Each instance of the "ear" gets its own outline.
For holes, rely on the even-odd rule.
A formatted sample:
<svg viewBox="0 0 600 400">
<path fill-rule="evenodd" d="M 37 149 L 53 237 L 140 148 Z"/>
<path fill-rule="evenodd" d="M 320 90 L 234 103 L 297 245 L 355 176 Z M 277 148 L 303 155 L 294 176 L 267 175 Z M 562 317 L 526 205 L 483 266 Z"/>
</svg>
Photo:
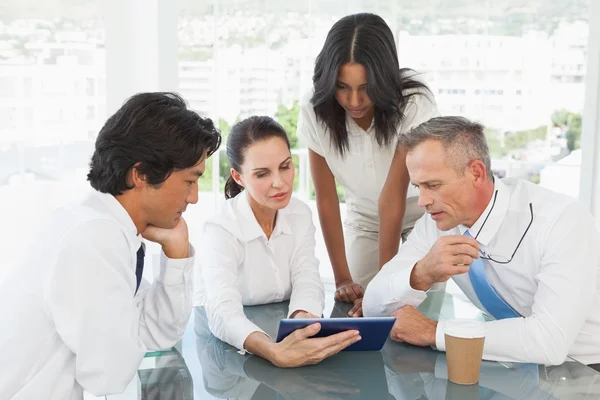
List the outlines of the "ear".
<svg viewBox="0 0 600 400">
<path fill-rule="evenodd" d="M 144 187 L 148 185 L 147 181 L 147 177 L 145 175 L 141 174 L 138 168 L 142 163 L 138 162 L 129 170 L 127 178 L 127 182 L 129 186 L 133 186 L 135 188 L 139 188 Z"/>
<path fill-rule="evenodd" d="M 482 161 L 478 160 L 472 160 L 467 167 L 470 173 L 473 178 L 473 185 L 477 188 L 483 187 L 488 180 L 487 172 L 485 165 Z"/>
<path fill-rule="evenodd" d="M 230 173 L 235 182 L 242 187 L 245 187 L 245 184 L 243 183 L 243 179 L 241 174 L 237 171 L 235 169 L 231 168 L 230 171 Z"/>
</svg>

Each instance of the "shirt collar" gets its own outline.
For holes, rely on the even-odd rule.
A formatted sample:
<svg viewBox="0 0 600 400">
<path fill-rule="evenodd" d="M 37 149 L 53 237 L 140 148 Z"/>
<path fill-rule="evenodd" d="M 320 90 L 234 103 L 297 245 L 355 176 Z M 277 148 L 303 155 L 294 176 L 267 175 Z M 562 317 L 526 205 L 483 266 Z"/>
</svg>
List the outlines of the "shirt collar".
<svg viewBox="0 0 600 400">
<path fill-rule="evenodd" d="M 143 245 L 143 242 L 140 234 L 138 234 L 137 229 L 130 215 L 117 199 L 112 194 L 104 193 L 94 190 L 92 192 L 92 196 L 96 197 L 106 208 L 108 212 L 124 229 L 128 236 L 135 238 Z"/>
<path fill-rule="evenodd" d="M 238 214 L 241 218 L 241 230 L 244 242 L 248 242 L 262 236 L 266 237 L 253 212 L 250 205 L 247 192 L 244 191 L 235 198 L 235 207 Z M 277 211 L 275 226 L 272 235 L 274 237 L 280 234 L 292 234 L 288 216 L 289 205 L 286 207 Z"/>
<path fill-rule="evenodd" d="M 350 136 L 359 136 L 364 135 L 365 131 L 368 135 L 372 133 L 374 129 L 374 117 L 369 127 L 366 131 L 361 128 L 350 114 L 346 113 L 346 127 L 347 131 Z"/>
<path fill-rule="evenodd" d="M 499 179 L 495 179 L 494 186 L 494 192 L 486 208 L 475 223 L 469 228 L 461 224 L 458 227 L 462 235 L 468 229 L 472 237 L 476 237 L 479 243 L 487 247 L 498 231 L 506 215 L 509 206 L 510 198 L 510 192 L 504 183 Z"/>
</svg>

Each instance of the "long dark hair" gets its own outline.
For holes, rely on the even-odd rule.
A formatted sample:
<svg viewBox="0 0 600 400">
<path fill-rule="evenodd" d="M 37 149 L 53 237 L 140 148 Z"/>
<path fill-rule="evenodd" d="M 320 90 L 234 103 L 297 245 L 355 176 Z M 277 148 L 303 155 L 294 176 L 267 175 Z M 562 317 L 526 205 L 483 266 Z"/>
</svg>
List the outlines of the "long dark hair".
<svg viewBox="0 0 600 400">
<path fill-rule="evenodd" d="M 376 140 L 381 147 L 390 145 L 395 135 L 398 124 L 403 120 L 405 108 L 411 96 L 418 94 L 419 88 L 428 91 L 427 86 L 414 78 L 416 73 L 412 70 L 407 68 L 400 69 L 394 37 L 389 27 L 381 17 L 367 13 L 360 13 L 344 17 L 334 24 L 328 34 L 323 47 L 316 60 L 313 78 L 314 92 L 311 101 L 318 120 L 325 124 L 330 134 L 332 143 L 342 157 L 349 148 L 345 111 L 335 98 L 339 70 L 345 63 L 356 63 L 364 66 L 367 71 L 367 94 L 375 106 L 374 123 Z M 406 90 L 412 90 L 407 95 Z"/>
<path fill-rule="evenodd" d="M 87 178 L 93 188 L 104 193 L 119 195 L 132 188 L 127 184 L 127 175 L 130 169 L 135 166 L 139 172 L 147 178 L 149 184 L 158 185 L 165 181 L 174 170 L 181 170 L 194 166 L 204 154 L 209 157 L 220 147 L 221 135 L 210 119 L 201 117 L 195 112 L 187 108 L 186 103 L 177 93 L 157 93 L 139 93 L 128 99 L 118 111 L 108 119 L 98 134 Z"/>
<path fill-rule="evenodd" d="M 290 150 L 290 145 L 288 137 L 283 127 L 269 116 L 252 116 L 235 124 L 231 129 L 227 140 L 226 151 L 231 167 L 239 173 L 243 164 L 245 151 L 254 143 L 276 137 L 283 139 Z M 230 174 L 225 186 L 225 199 L 233 198 L 243 191 L 243 187 L 237 184 Z"/>
</svg>

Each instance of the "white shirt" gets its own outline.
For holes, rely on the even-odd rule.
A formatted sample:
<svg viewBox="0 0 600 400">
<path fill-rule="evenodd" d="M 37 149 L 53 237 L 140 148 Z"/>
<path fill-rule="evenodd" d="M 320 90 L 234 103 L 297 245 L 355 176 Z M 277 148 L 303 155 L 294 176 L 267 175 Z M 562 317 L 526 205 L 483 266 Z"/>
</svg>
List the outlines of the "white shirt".
<svg viewBox="0 0 600 400">
<path fill-rule="evenodd" d="M 345 196 L 348 213 L 350 218 L 356 211 L 366 218 L 361 218 L 361 222 L 366 223 L 379 220 L 378 213 L 378 199 L 387 177 L 394 154 L 397 147 L 397 137 L 387 148 L 378 145 L 375 135 L 375 128 L 373 122 L 367 131 L 361 129 L 350 115 L 346 114 L 346 125 L 349 143 L 349 149 L 342 158 L 332 142 L 326 126 L 322 122 L 318 121 L 312 104 L 310 100 L 314 93 L 314 89 L 306 93 L 301 100 L 297 131 L 298 136 L 304 140 L 310 149 L 326 159 L 327 163 L 335 178 L 345 189 Z M 404 111 L 404 118 L 397 128 L 397 134 L 400 135 L 440 114 L 432 94 L 420 92 L 411 97 Z M 417 196 L 418 192 L 409 186 L 407 197 Z"/>
<path fill-rule="evenodd" d="M 219 212 L 205 223 L 201 248 L 202 257 L 199 261 L 196 276 L 197 285 L 195 305 L 205 305 L 210 329 L 216 337 L 241 350 L 247 337 L 255 331 L 265 332 L 244 316 L 243 306 L 266 304 L 290 300 L 288 316 L 300 309 L 321 316 L 324 306 L 324 290 L 318 270 L 319 261 L 315 256 L 315 229 L 309 207 L 298 199 L 292 198 L 288 206 L 277 212 L 276 222 L 272 236 L 268 240 L 252 212 L 246 193 L 242 193 L 234 198 L 226 201 Z"/>
<path fill-rule="evenodd" d="M 481 245 L 481 249 L 489 255 L 510 258 L 531 219 L 529 203 L 533 205 L 533 222 L 511 262 L 505 265 L 483 259 L 488 281 L 502 298 L 523 317 L 487 322 L 484 358 L 499 361 L 561 364 L 568 355 L 585 364 L 600 363 L 600 315 L 599 252 L 600 236 L 595 228 L 592 216 L 581 203 L 571 197 L 553 192 L 529 182 L 516 179 L 495 180 L 497 196 L 495 204 L 492 199 L 478 220 L 469 230 Z M 459 226 L 445 232 L 439 231 L 428 213 L 417 222 L 406 243 L 402 245 L 397 255 L 380 271 L 367 288 L 363 304 L 365 316 L 386 315 L 405 305 L 418 306 L 426 297 L 425 292 L 414 290 L 409 284 L 412 267 L 426 255 L 438 238 L 445 235 L 463 235 L 467 227 Z M 468 273 L 452 277 L 456 283 L 476 306 L 485 311 L 475 294 Z M 444 321 L 439 321 L 436 334 L 436 347 L 444 352 Z"/>
<path fill-rule="evenodd" d="M 113 196 L 94 191 L 80 203 L 57 210 L 49 219 L 20 266 L 15 268 L 0 288 L 0 318 L 2 322 L 0 330 L 0 399 L 82 399 L 84 389 L 97 396 L 122 392 L 131 381 L 145 353 L 149 350 L 171 348 L 182 335 L 192 309 L 193 259 L 169 259 L 162 253 L 160 276 L 153 283 L 143 282 L 135 296 L 137 252 L 142 241 L 130 216 Z"/>
</svg>

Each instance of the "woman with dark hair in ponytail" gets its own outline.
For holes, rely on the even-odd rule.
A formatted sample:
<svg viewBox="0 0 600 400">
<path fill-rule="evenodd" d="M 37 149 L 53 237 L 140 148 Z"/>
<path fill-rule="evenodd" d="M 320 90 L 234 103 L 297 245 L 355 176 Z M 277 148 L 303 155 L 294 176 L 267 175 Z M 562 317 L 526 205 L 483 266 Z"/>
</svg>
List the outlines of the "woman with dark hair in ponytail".
<svg viewBox="0 0 600 400">
<path fill-rule="evenodd" d="M 356 317 L 361 316 L 362 297 L 366 286 L 384 264 L 397 253 L 401 238 L 405 239 L 417 220 L 424 214 L 417 204 L 418 192 L 409 189 L 409 178 L 405 163 L 405 155 L 396 146 L 399 135 L 439 114 L 432 94 L 414 71 L 400 67 L 393 33 L 383 19 L 377 15 L 365 13 L 346 16 L 333 25 L 316 60 L 313 78 L 313 88 L 301 100 L 297 133 L 307 143 L 319 217 L 336 284 L 335 300 L 355 303 L 349 314 Z M 346 220 L 342 223 L 336 187 L 336 181 L 344 187 L 347 209 Z"/>
<path fill-rule="evenodd" d="M 324 338 L 310 338 L 321 329 L 318 323 L 297 331 L 279 343 L 274 343 L 266 333 L 246 318 L 242 307 L 290 300 L 288 318 L 317 318 L 322 315 L 324 304 L 324 290 L 318 270 L 318 260 L 315 256 L 315 229 L 309 207 L 301 201 L 291 196 L 295 174 L 288 138 L 284 129 L 270 117 L 251 117 L 234 125 L 228 137 L 226 149 L 231 166 L 230 175 L 225 188 L 226 200 L 220 211 L 205 223 L 200 253 L 200 261 L 196 273 L 196 304 L 205 307 L 210 330 L 218 338 L 243 351 L 248 351 L 264 358 L 281 367 L 291 367 L 316 363 L 359 340 L 358 331 L 348 331 Z"/>
</svg>

